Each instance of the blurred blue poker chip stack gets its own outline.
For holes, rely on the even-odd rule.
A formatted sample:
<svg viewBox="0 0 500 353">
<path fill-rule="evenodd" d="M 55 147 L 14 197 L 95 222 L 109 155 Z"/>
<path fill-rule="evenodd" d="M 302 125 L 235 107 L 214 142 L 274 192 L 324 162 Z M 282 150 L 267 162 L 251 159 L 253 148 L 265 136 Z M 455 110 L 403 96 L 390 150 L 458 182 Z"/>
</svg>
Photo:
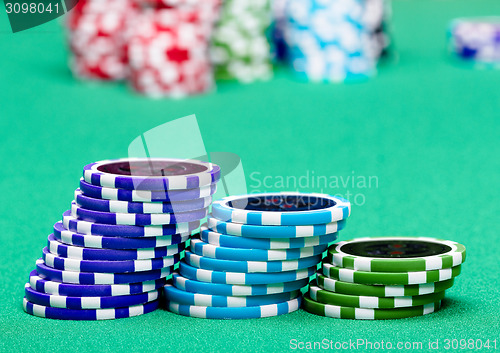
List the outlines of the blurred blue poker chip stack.
<svg viewBox="0 0 500 353">
<path fill-rule="evenodd" d="M 215 319 L 242 319 L 275 316 L 295 311 L 300 307 L 302 296 L 301 290 L 309 284 L 309 278 L 315 274 L 329 244 L 334 242 L 350 214 L 350 204 L 347 200 L 329 195 L 287 192 L 283 193 L 253 194 L 225 198 L 215 202 L 206 224 L 202 226 L 199 236 L 192 239 L 185 257 L 180 264 L 178 272 L 173 275 L 172 282 L 164 287 L 168 310 L 186 316 Z"/>
<path fill-rule="evenodd" d="M 465 62 L 472 63 L 474 67 L 483 68 L 500 68 L 500 17 L 479 17 L 477 18 L 461 18 L 453 20 L 449 28 L 448 34 L 449 46 L 451 52 Z"/>
<path fill-rule="evenodd" d="M 57 222 L 40 259 L 36 263 L 36 270 L 32 271 L 25 289 L 24 310 L 35 316 L 57 319 L 76 320 L 100 320 L 136 316 L 153 311 L 158 307 L 160 292 L 180 260 L 191 234 L 206 216 L 220 176 L 220 168 L 216 165 L 199 161 L 170 159 L 144 159 L 135 158 L 104 161 L 90 164 L 84 167 L 83 176 L 70 209 L 63 214 L 62 222 Z"/>
<path fill-rule="evenodd" d="M 376 65 L 379 59 L 389 45 L 389 38 L 386 32 L 387 23 L 388 5 L 382 0 L 288 0 L 286 8 L 286 15 L 287 19 L 284 30 L 286 41 L 288 45 L 288 59 L 292 68 L 299 77 L 310 81 L 331 82 L 341 82 L 351 80 L 365 79 L 372 76 L 376 73 Z"/>
</svg>

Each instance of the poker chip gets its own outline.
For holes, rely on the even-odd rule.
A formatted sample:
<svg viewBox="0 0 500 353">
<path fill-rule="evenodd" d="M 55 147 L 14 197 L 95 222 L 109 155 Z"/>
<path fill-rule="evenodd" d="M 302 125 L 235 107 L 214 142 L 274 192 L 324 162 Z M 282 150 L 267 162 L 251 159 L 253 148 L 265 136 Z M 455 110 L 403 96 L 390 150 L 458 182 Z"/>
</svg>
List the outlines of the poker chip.
<svg viewBox="0 0 500 353">
<path fill-rule="evenodd" d="M 275 226 L 251 225 L 227 222 L 216 219 L 211 216 L 207 216 L 207 225 L 209 229 L 222 234 L 231 235 L 254 238 L 288 238 L 307 237 L 320 236 L 340 231 L 345 225 L 345 220 L 324 224 L 312 225 L 308 226 L 304 225 L 298 226 Z"/>
<path fill-rule="evenodd" d="M 283 26 L 284 37 L 287 44 L 287 53 L 291 68 L 299 78 L 312 81 L 329 82 L 338 82 L 367 79 L 376 73 L 376 65 L 378 58 L 387 45 L 385 41 L 387 36 L 383 35 L 385 15 L 385 6 L 383 0 L 368 0 L 364 1 L 348 0 L 317 1 L 313 0 L 289 0 L 285 8 L 285 20 Z"/>
<path fill-rule="evenodd" d="M 452 268 L 436 270 L 411 272 L 368 272 L 342 268 L 323 262 L 322 269 L 323 274 L 328 277 L 346 282 L 365 284 L 399 285 L 423 284 L 426 283 L 442 281 L 453 278 L 459 275 L 461 271 L 461 266 L 459 265 Z"/>
<path fill-rule="evenodd" d="M 150 281 L 168 277 L 172 272 L 174 267 L 168 267 L 156 270 L 143 271 L 135 273 L 136 272 L 122 273 L 105 273 L 83 272 L 71 271 L 56 269 L 46 265 L 42 259 L 38 259 L 36 262 L 36 271 L 42 276 L 52 281 L 67 283 L 90 285 L 95 284 L 124 284 Z"/>
<path fill-rule="evenodd" d="M 82 310 L 76 309 L 68 309 L 49 307 L 32 303 L 25 299 L 23 301 L 23 309 L 29 314 L 40 317 L 53 319 L 68 320 L 100 320 L 126 318 L 145 314 L 153 311 L 157 309 L 159 304 L 158 300 L 153 301 L 145 304 L 119 308 L 97 309 L 86 309 Z"/>
<path fill-rule="evenodd" d="M 214 85 L 212 65 L 208 54 L 210 38 L 218 7 L 219 1 L 208 0 L 198 2 L 194 7 L 166 7 L 143 10 L 137 21 L 130 29 L 128 39 L 128 55 L 130 63 L 130 81 L 132 88 L 137 92 L 152 97 L 168 97 L 177 98 L 205 93 L 211 91 Z"/>
<path fill-rule="evenodd" d="M 445 293 L 444 291 L 417 296 L 391 297 L 376 297 L 351 295 L 336 293 L 324 290 L 316 286 L 310 286 L 308 293 L 311 299 L 317 302 L 325 304 L 348 307 L 376 309 L 387 309 L 402 308 L 420 306 L 443 300 Z"/>
<path fill-rule="evenodd" d="M 263 261 L 292 260 L 319 255 L 326 251 L 328 245 L 321 245 L 313 247 L 307 247 L 292 249 L 271 250 L 253 249 L 246 249 L 222 247 L 206 243 L 198 239 L 194 238 L 190 240 L 190 251 L 194 254 L 215 259 L 239 261 Z"/>
<path fill-rule="evenodd" d="M 335 222 L 348 218 L 350 214 L 350 202 L 339 197 L 331 196 L 323 194 L 310 194 L 285 192 L 283 193 L 274 193 L 254 194 L 242 196 L 231 196 L 214 202 L 212 212 L 213 217 L 226 222 L 265 226 L 273 225 L 292 226 L 323 224 Z"/>
<path fill-rule="evenodd" d="M 276 304 L 294 299 L 301 295 L 299 290 L 294 290 L 296 291 L 258 296 L 227 296 L 193 293 L 178 289 L 171 285 L 167 285 L 164 287 L 166 300 L 169 302 L 174 302 L 183 305 L 215 307 L 245 307 L 258 306 L 272 304 Z"/>
<path fill-rule="evenodd" d="M 191 240 L 190 246 L 172 279 L 172 289 L 167 286 L 167 309 L 183 315 L 213 318 L 231 318 L 246 317 L 244 313 L 217 311 L 211 311 L 214 307 L 237 306 L 244 308 L 259 307 L 269 304 L 275 304 L 284 307 L 291 298 L 286 295 L 297 295 L 300 301 L 299 291 L 306 287 L 310 276 L 314 275 L 329 244 L 337 239 L 338 231 L 345 226 L 346 219 L 351 214 L 349 201 L 327 195 L 318 194 L 280 193 L 247 195 L 226 198 L 215 202 L 212 214 L 208 216 L 207 225 L 202 225 L 199 236 Z M 276 310 L 272 316 L 280 314 Z"/>
<path fill-rule="evenodd" d="M 347 319 L 377 320 L 386 319 L 396 319 L 420 316 L 432 313 L 438 310 L 441 305 L 441 301 L 420 306 L 402 308 L 392 309 L 372 309 L 348 307 L 319 303 L 313 300 L 308 296 L 304 296 L 304 304 L 303 308 L 310 313 L 322 316 L 334 318 Z"/>
<path fill-rule="evenodd" d="M 157 300 L 159 297 L 159 291 L 155 290 L 150 292 L 131 295 L 114 296 L 104 297 L 72 297 L 42 293 L 38 292 L 30 287 L 30 284 L 25 284 L 25 298 L 31 303 L 47 307 L 74 309 L 99 309 L 123 307 L 127 307 L 146 303 Z"/>
<path fill-rule="evenodd" d="M 63 213 L 62 221 L 54 224 L 54 232 L 47 237 L 47 246 L 42 251 L 42 258 L 36 261 L 36 270 L 30 274 L 30 280 L 25 289 L 25 310 L 31 314 L 44 317 L 80 320 L 89 320 L 135 316 L 158 308 L 159 295 L 184 253 L 185 246 L 192 233 L 206 216 L 220 176 L 220 169 L 217 165 L 166 159 L 139 159 L 135 158 L 99 162 L 84 166 L 84 176 L 89 182 L 80 179 L 81 189 L 77 189 L 69 211 Z M 136 200 L 140 193 L 150 195 L 144 203 Z M 159 202 L 152 202 L 161 192 L 164 198 Z M 128 194 L 130 201 L 120 199 L 123 193 Z M 161 187 L 161 190 L 147 189 Z M 118 200 L 108 200 L 114 196 Z"/>
<path fill-rule="evenodd" d="M 410 272 L 436 270 L 450 268 L 460 265 L 465 261 L 466 251 L 465 246 L 455 242 L 430 238 L 418 237 L 410 238 L 388 237 L 380 237 L 378 238 L 359 238 L 355 240 L 339 242 L 329 250 L 328 260 L 336 266 L 356 270 L 372 272 Z"/>
<path fill-rule="evenodd" d="M 118 260 L 112 261 L 90 260 L 83 260 L 59 257 L 49 252 L 48 248 L 46 246 L 42 251 L 42 258 L 45 264 L 46 265 L 55 269 L 67 271 L 87 272 L 106 273 L 115 273 L 138 272 L 154 270 L 172 266 L 180 260 L 179 254 L 154 259 L 132 260 Z"/>
<path fill-rule="evenodd" d="M 459 18 L 452 21 L 449 27 L 448 33 L 449 47 L 451 52 L 457 57 L 466 62 L 472 63 L 477 67 L 483 67 L 500 68 L 500 17 L 479 17 L 475 18 Z"/>
<path fill-rule="evenodd" d="M 183 243 L 190 239 L 190 232 L 162 236 L 140 237 L 121 237 L 113 236 L 109 237 L 105 236 L 91 235 L 77 233 L 66 229 L 62 222 L 57 222 L 54 226 L 54 231 L 53 235 L 55 239 L 65 244 L 88 248 L 103 249 L 139 249 L 164 247 Z"/>
<path fill-rule="evenodd" d="M 293 312 L 300 308 L 301 301 L 301 297 L 298 297 L 289 301 L 273 304 L 257 306 L 237 307 L 211 307 L 199 306 L 185 305 L 169 301 L 167 305 L 168 310 L 181 315 L 192 317 L 214 319 L 246 319 L 267 317 L 276 316 Z"/>
<path fill-rule="evenodd" d="M 73 202 L 71 203 L 71 215 L 82 220 L 93 222 L 116 225 L 134 225 L 139 226 L 160 225 L 175 224 L 191 222 L 205 218 L 208 212 L 207 209 L 192 211 L 172 213 L 152 214 L 140 214 L 120 213 L 104 212 L 88 210 Z"/>
<path fill-rule="evenodd" d="M 183 276 L 189 279 L 204 282 L 227 284 L 245 285 L 264 284 L 273 284 L 294 281 L 310 277 L 315 273 L 316 266 L 306 269 L 296 270 L 274 273 L 249 273 L 207 270 L 194 267 L 189 265 L 184 262 L 180 262 L 179 273 Z"/>
<path fill-rule="evenodd" d="M 220 167 L 215 164 L 192 160 L 145 158 L 126 158 L 128 159 L 107 160 L 94 163 L 87 165 L 83 168 L 83 177 L 86 182 L 96 186 L 106 187 L 119 189 L 152 191 L 153 190 L 177 190 L 194 189 L 213 184 L 217 182 L 220 178 Z"/>
<path fill-rule="evenodd" d="M 323 260 L 321 273 L 317 274 L 316 285 L 311 284 L 307 295 L 304 300 L 304 310 L 314 314 L 336 318 L 361 319 L 393 319 L 424 315 L 438 310 L 446 290 L 452 287 L 454 280 L 461 272 L 461 266 L 465 258 L 465 247 L 455 242 L 423 237 L 400 238 L 396 237 L 380 237 L 376 238 L 360 238 L 331 245 L 328 250 L 328 256 Z"/>
<path fill-rule="evenodd" d="M 102 260 L 106 261 L 129 260 L 137 260 L 162 258 L 168 256 L 172 256 L 181 252 L 184 250 L 185 244 L 183 243 L 162 247 L 130 250 L 102 249 L 87 248 L 83 247 L 67 245 L 58 241 L 52 233 L 48 238 L 48 250 L 53 254 L 65 258 L 69 258 L 83 260 Z"/>
<path fill-rule="evenodd" d="M 151 191 L 147 190 L 133 190 L 119 189 L 97 186 L 91 184 L 86 182 L 82 178 L 80 181 L 80 190 L 86 195 L 94 198 L 98 198 L 110 200 L 116 200 L 134 202 L 172 202 L 183 201 L 207 197 L 213 195 L 217 190 L 216 183 L 198 188 L 181 190 L 155 190 Z"/>
<path fill-rule="evenodd" d="M 212 201 L 212 197 L 210 196 L 192 200 L 173 202 L 133 202 L 114 200 L 107 200 L 90 197 L 82 193 L 80 189 L 76 189 L 75 194 L 75 202 L 83 208 L 88 210 L 106 212 L 140 214 L 153 214 L 172 213 L 194 211 L 204 209 L 211 205 Z"/>
<path fill-rule="evenodd" d="M 66 24 L 69 46 L 73 54 L 70 61 L 70 66 L 75 76 L 86 79 L 103 80 L 120 80 L 128 77 L 128 60 L 126 50 L 126 38 L 124 34 L 137 15 L 137 8 L 134 0 L 112 0 L 104 2 L 100 0 L 80 0 L 66 17 Z"/>
<path fill-rule="evenodd" d="M 58 282 L 49 280 L 40 276 L 36 270 L 35 270 L 30 273 L 29 279 L 30 287 L 34 290 L 40 293 L 50 294 L 59 296 L 76 297 L 100 297 L 121 296 L 139 294 L 154 291 L 163 287 L 167 281 L 165 277 L 156 280 L 136 283 L 124 284 L 115 284 L 107 285 L 103 284 L 89 285 L 84 285 Z"/>
<path fill-rule="evenodd" d="M 111 237 L 155 237 L 190 232 L 199 227 L 200 223 L 199 221 L 195 221 L 187 223 L 171 224 L 159 226 L 143 226 L 121 225 L 114 225 L 84 221 L 74 217 L 71 215 L 71 211 L 67 211 L 63 213 L 63 225 L 66 229 L 77 233 L 90 235 L 101 235 Z"/>
<path fill-rule="evenodd" d="M 211 58 L 214 64 L 216 79 L 235 80 L 245 83 L 261 80 L 266 80 L 272 77 L 271 54 L 271 48 L 267 37 L 267 33 L 271 23 L 271 2 L 267 0 L 224 0 L 219 20 L 215 26 L 210 50 Z"/>
<path fill-rule="evenodd" d="M 368 285 L 339 281 L 325 276 L 318 272 L 316 279 L 317 285 L 321 288 L 331 292 L 361 296 L 380 297 L 398 297 L 419 296 L 438 292 L 442 292 L 452 287 L 454 283 L 454 278 L 448 280 L 428 283 L 423 284 L 407 285 Z"/>
<path fill-rule="evenodd" d="M 254 273 L 282 273 L 287 271 L 291 271 L 305 269 L 315 266 L 321 261 L 321 255 L 308 257 L 295 260 L 275 261 L 239 261 L 215 259 L 194 254 L 186 250 L 184 261 L 189 265 L 198 268 L 207 270 L 222 271 L 230 270 L 231 272 Z"/>
<path fill-rule="evenodd" d="M 308 278 L 294 281 L 274 284 L 254 285 L 235 285 L 215 283 L 197 281 L 186 278 L 178 274 L 173 274 L 172 279 L 172 284 L 177 288 L 186 292 L 226 296 L 262 296 L 272 294 L 282 293 L 296 291 L 308 285 Z"/>
<path fill-rule="evenodd" d="M 313 247 L 323 245 L 327 245 L 335 241 L 338 236 L 338 232 L 312 237 L 288 238 L 252 238 L 222 234 L 210 230 L 203 224 L 199 235 L 201 240 L 212 245 L 231 248 L 252 249 L 280 249 L 278 250 L 295 249 Z"/>
</svg>

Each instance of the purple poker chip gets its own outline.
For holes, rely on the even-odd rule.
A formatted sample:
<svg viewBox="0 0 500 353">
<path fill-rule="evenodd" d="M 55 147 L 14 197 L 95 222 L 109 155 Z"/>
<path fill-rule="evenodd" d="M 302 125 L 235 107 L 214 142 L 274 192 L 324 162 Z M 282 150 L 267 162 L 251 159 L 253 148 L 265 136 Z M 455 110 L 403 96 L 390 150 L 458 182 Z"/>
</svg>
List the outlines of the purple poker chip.
<svg viewBox="0 0 500 353">
<path fill-rule="evenodd" d="M 82 207 L 75 202 L 72 202 L 71 207 L 71 213 L 73 217 L 86 221 L 100 223 L 115 225 L 132 225 L 139 226 L 164 225 L 190 222 L 200 220 L 206 217 L 208 213 L 208 208 L 192 211 L 173 213 L 151 214 L 140 214 L 105 212 L 89 210 Z"/>
<path fill-rule="evenodd" d="M 171 159 L 161 158 L 126 158 L 128 159 L 107 160 L 90 164 L 84 167 L 83 176 L 85 181 L 91 184 L 98 186 L 131 190 L 177 190 L 198 188 L 215 183 L 220 179 L 220 167 L 215 164 L 194 160 Z"/>
</svg>

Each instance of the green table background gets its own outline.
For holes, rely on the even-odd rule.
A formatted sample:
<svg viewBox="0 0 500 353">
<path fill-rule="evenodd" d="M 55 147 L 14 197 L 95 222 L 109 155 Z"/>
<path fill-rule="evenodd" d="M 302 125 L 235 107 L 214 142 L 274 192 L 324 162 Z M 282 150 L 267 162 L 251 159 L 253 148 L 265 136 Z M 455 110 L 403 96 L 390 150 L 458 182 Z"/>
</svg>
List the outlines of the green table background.
<svg viewBox="0 0 500 353">
<path fill-rule="evenodd" d="M 374 342 L 422 341 L 452 339 L 499 339 L 499 320 L 499 165 L 500 71 L 475 71 L 451 64 L 446 54 L 445 30 L 450 19 L 462 16 L 500 14 L 500 1 L 436 1 L 420 0 L 393 2 L 395 39 L 399 59 L 381 69 L 377 77 L 366 83 L 343 85 L 304 84 L 294 81 L 286 71 L 279 71 L 273 81 L 248 85 L 221 83 L 216 93 L 185 100 L 150 100 L 131 94 L 126 86 L 118 84 L 83 84 L 74 80 L 66 67 L 67 54 L 59 24 L 55 22 L 18 34 L 10 34 L 5 12 L 0 15 L 0 103 L 1 165 L 0 240 L 2 244 L 0 302 L 1 351 L 108 351 L 119 349 L 134 351 L 204 351 L 289 350 L 290 339 L 304 341 L 364 339 Z M 324 189 L 331 194 L 359 193 L 367 197 L 364 205 L 355 205 L 341 239 L 363 236 L 412 235 L 447 238 L 466 244 L 468 255 L 462 274 L 449 292 L 443 309 L 436 314 L 410 319 L 378 322 L 328 319 L 300 311 L 279 317 L 254 320 L 223 321 L 186 318 L 162 310 L 136 318 L 98 322 L 57 321 L 32 317 L 22 311 L 23 287 L 54 223 L 69 206 L 83 166 L 92 161 L 126 156 L 128 143 L 138 135 L 164 122 L 196 113 L 208 151 L 229 151 L 241 156 L 247 177 L 254 171 L 266 176 L 306 175 L 307 171 L 326 176 L 377 176 L 379 187 Z"/>
</svg>

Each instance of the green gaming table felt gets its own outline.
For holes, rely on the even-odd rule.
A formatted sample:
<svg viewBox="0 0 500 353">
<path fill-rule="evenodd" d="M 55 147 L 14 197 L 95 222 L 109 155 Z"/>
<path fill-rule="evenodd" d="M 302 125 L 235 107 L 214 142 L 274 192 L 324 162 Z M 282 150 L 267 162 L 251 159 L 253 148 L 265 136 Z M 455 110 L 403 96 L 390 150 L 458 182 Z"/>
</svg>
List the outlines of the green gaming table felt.
<svg viewBox="0 0 500 353">
<path fill-rule="evenodd" d="M 395 39 L 399 59 L 382 67 L 377 77 L 365 83 L 343 85 L 305 84 L 294 81 L 283 69 L 269 82 L 244 85 L 233 83 L 220 84 L 216 93 L 184 100 L 149 100 L 130 93 L 123 84 L 84 84 L 73 79 L 66 67 L 67 55 L 59 23 L 54 22 L 19 34 L 11 35 L 5 13 L 0 14 L 0 126 L 1 162 L 0 241 L 2 245 L 0 298 L 0 351 L 53 351 L 63 349 L 79 351 L 236 351 L 290 351 L 290 341 L 351 340 L 424 342 L 440 340 L 440 349 L 446 339 L 499 339 L 499 255 L 498 215 L 500 71 L 474 71 L 450 63 L 445 51 L 445 33 L 449 20 L 455 17 L 500 14 L 499 1 L 436 1 L 420 0 L 393 2 Z M 448 238 L 467 245 L 467 259 L 455 284 L 448 292 L 442 310 L 424 317 L 389 321 L 360 321 L 329 319 L 300 311 L 278 317 L 241 321 L 191 319 L 161 310 L 140 317 L 100 322 L 59 321 L 32 317 L 21 310 L 24 286 L 53 224 L 69 206 L 84 164 L 94 161 L 126 156 L 128 144 L 141 133 L 167 121 L 196 113 L 208 151 L 227 151 L 241 155 L 250 190 L 264 177 L 299 176 L 310 174 L 330 176 L 376 176 L 378 183 L 370 188 L 352 184 L 321 190 L 332 194 L 363 194 L 366 199 L 353 200 L 352 214 L 340 238 L 399 235 Z M 306 184 L 303 191 L 322 191 Z"/>
</svg>

